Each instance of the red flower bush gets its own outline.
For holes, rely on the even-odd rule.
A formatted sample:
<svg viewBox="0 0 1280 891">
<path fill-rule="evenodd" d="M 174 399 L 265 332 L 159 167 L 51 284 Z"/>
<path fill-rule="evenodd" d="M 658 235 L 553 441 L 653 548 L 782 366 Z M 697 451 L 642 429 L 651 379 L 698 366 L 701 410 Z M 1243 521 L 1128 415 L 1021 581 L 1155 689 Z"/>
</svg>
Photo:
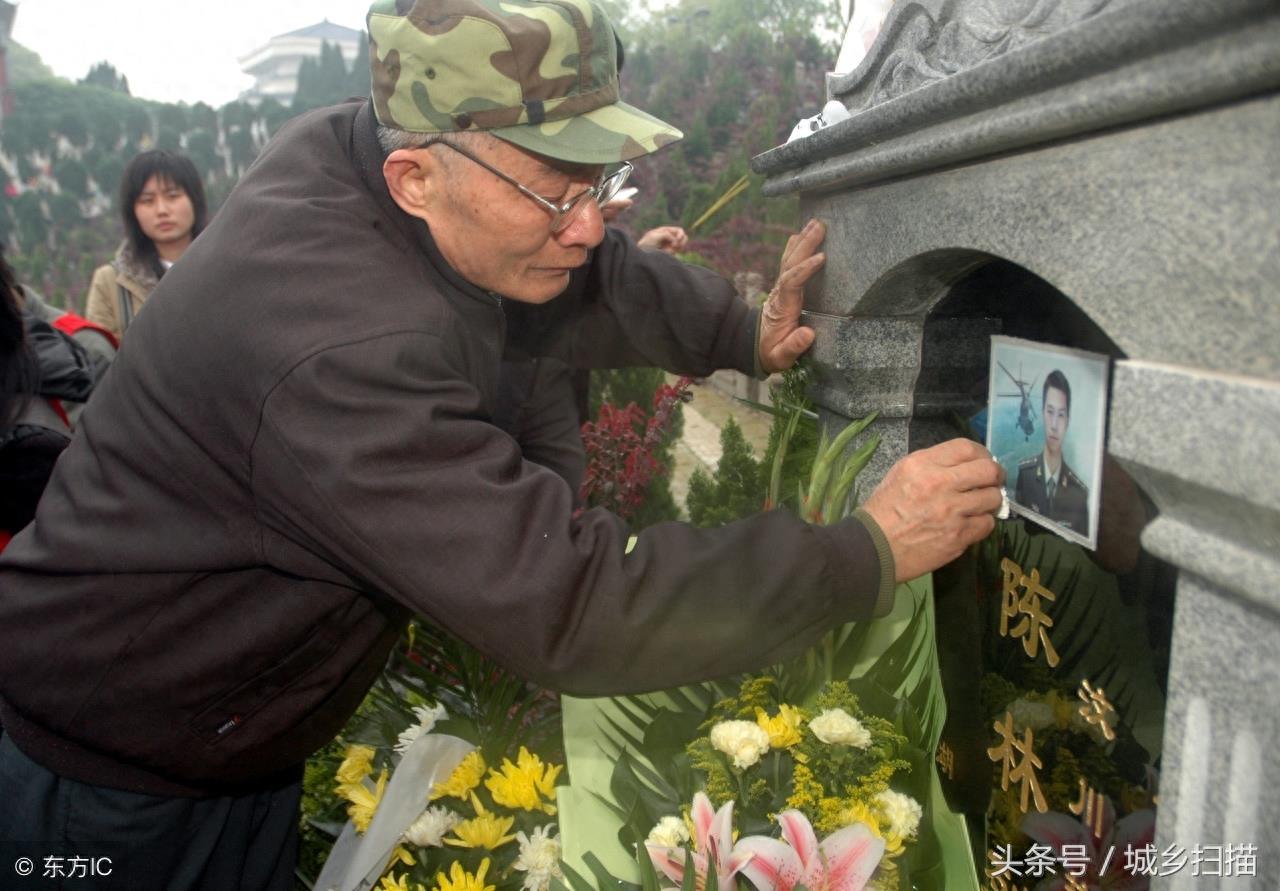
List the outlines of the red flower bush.
<svg viewBox="0 0 1280 891">
<path fill-rule="evenodd" d="M 593 507 L 603 507 L 625 519 L 631 518 L 642 505 L 646 491 L 653 480 L 670 470 L 657 457 L 669 429 L 676 405 L 685 399 L 692 379 L 684 376 L 674 386 L 663 384 L 654 392 L 652 415 L 647 415 L 634 401 L 622 409 L 608 403 L 602 404 L 596 421 L 583 423 L 582 433 L 587 459 L 587 467 L 580 493 L 581 502 Z"/>
</svg>

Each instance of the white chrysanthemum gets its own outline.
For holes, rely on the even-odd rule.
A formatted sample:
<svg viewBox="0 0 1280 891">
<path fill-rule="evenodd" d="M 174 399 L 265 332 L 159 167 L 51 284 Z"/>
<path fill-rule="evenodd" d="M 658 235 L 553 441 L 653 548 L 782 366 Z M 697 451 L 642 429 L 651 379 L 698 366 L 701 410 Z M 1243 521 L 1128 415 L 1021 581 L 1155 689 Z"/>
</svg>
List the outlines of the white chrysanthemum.
<svg viewBox="0 0 1280 891">
<path fill-rule="evenodd" d="M 548 824 L 534 829 L 531 835 L 527 836 L 524 832 L 518 832 L 519 855 L 513 865 L 515 869 L 527 872 L 522 888 L 526 891 L 547 891 L 553 878 L 562 879 L 563 875 L 559 865 L 561 849 L 560 841 L 549 834 L 555 829 L 555 824 Z"/>
<path fill-rule="evenodd" d="M 427 808 L 412 825 L 404 832 L 404 839 L 411 844 L 420 847 L 441 847 L 443 837 L 462 821 L 459 815 L 441 806 Z"/>
<path fill-rule="evenodd" d="M 670 848 L 678 847 L 690 841 L 691 836 L 685 823 L 679 816 L 663 816 L 651 830 L 646 840 L 647 844 Z"/>
<path fill-rule="evenodd" d="M 738 720 L 721 722 L 712 727 L 709 735 L 710 741 L 714 748 L 732 758 L 734 766 L 739 769 L 745 769 L 757 763 L 770 747 L 768 733 L 754 722 Z"/>
<path fill-rule="evenodd" d="M 847 745 L 864 749 L 870 746 L 872 740 L 870 732 L 855 718 L 840 708 L 824 710 L 819 716 L 810 721 L 809 728 L 822 743 Z"/>
<path fill-rule="evenodd" d="M 412 709 L 419 722 L 411 725 L 399 734 L 398 741 L 394 748 L 397 753 L 403 755 L 408 749 L 421 735 L 431 732 L 437 722 L 447 717 L 446 711 L 442 705 L 438 705 L 431 707 L 417 706 Z"/>
<path fill-rule="evenodd" d="M 1019 730 L 1030 728 L 1035 732 L 1053 726 L 1055 722 L 1055 711 L 1051 704 L 1032 701 L 1025 699 L 1018 699 L 1009 705 L 1009 711 L 1012 715 L 1015 728 Z"/>
<path fill-rule="evenodd" d="M 876 795 L 876 802 L 889 825 L 890 833 L 900 838 L 910 838 L 915 836 L 922 816 L 922 806 L 909 796 L 889 789 Z"/>
</svg>

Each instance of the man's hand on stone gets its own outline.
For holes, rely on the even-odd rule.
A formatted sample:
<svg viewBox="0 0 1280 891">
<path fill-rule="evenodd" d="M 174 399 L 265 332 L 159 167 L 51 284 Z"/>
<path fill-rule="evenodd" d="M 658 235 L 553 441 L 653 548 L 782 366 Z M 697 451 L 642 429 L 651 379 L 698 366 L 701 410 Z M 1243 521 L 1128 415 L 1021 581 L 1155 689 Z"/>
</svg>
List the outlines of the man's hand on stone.
<svg viewBox="0 0 1280 891">
<path fill-rule="evenodd" d="M 863 506 L 885 534 L 894 558 L 897 581 L 906 581 L 944 565 L 959 556 L 965 548 L 987 536 L 994 529 L 994 515 L 1001 506 L 1000 487 L 1004 480 L 1004 471 L 983 446 L 968 440 L 956 439 L 910 454 L 895 464 Z"/>
<path fill-rule="evenodd" d="M 637 244 L 643 248 L 660 250 L 672 254 L 679 253 L 686 248 L 688 240 L 687 234 L 683 228 L 678 226 L 661 226 L 647 231 L 638 239 Z"/>
<path fill-rule="evenodd" d="M 803 285 L 825 263 L 825 254 L 818 252 L 826 231 L 825 225 L 817 220 L 811 220 L 800 232 L 790 237 L 783 254 L 779 277 L 762 310 L 759 355 L 762 369 L 769 373 L 788 369 L 813 344 L 815 333 L 811 328 L 800 326 L 799 321 L 804 302 Z"/>
</svg>

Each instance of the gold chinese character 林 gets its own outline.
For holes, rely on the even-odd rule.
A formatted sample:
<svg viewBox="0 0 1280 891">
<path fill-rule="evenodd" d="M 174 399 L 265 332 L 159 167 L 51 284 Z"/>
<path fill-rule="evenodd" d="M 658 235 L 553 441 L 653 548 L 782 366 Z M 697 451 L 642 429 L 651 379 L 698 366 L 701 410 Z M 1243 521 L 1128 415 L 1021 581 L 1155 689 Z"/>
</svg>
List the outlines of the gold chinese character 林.
<svg viewBox="0 0 1280 891">
<path fill-rule="evenodd" d="M 1044 765 L 1034 753 L 1032 728 L 1025 728 L 1023 736 L 1020 740 L 1014 730 L 1012 712 L 1007 712 L 1003 722 L 997 721 L 993 726 L 1001 738 L 1001 742 L 987 750 L 990 759 L 1002 765 L 1001 789 L 1007 791 L 1011 780 L 1021 784 L 1020 808 L 1023 813 L 1028 812 L 1029 798 L 1033 800 L 1037 810 L 1042 813 L 1047 812 L 1047 803 L 1041 790 L 1035 770 Z"/>
</svg>

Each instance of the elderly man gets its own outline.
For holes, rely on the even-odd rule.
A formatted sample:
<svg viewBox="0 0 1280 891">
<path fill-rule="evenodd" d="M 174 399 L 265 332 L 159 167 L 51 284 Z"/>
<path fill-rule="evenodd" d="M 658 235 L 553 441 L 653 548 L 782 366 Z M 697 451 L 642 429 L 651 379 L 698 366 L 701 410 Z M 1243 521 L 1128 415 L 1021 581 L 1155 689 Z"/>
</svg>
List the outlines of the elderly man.
<svg viewBox="0 0 1280 891">
<path fill-rule="evenodd" d="M 791 364 L 815 336 L 798 324 L 802 284 L 821 264 L 822 225 L 813 222 L 787 246 L 776 291 L 761 315 L 735 299 L 730 283 L 603 229 L 600 208 L 625 177 L 626 162 L 676 140 L 673 128 L 619 101 L 610 24 L 590 0 L 378 0 L 369 14 L 374 101 L 324 109 L 289 122 L 252 167 L 208 229 L 159 286 L 65 452 L 32 526 L 15 538 L 0 567 L 0 844 L 27 841 L 26 856 L 62 853 L 126 858 L 130 883 L 143 888 L 289 888 L 301 763 L 337 732 L 361 700 L 411 613 L 419 613 L 539 684 L 591 695 L 657 688 L 759 667 L 796 654 L 834 624 L 887 611 L 895 583 L 947 562 L 992 528 L 1001 472 L 981 447 L 957 441 L 909 457 L 893 469 L 856 519 L 816 528 L 781 510 L 713 531 L 665 523 L 638 535 L 599 509 L 573 518 L 573 493 L 557 475 L 528 462 L 490 418 L 510 305 L 537 311 L 519 348 L 578 366 L 641 362 L 704 375 L 717 367 L 777 369 Z"/>
</svg>

